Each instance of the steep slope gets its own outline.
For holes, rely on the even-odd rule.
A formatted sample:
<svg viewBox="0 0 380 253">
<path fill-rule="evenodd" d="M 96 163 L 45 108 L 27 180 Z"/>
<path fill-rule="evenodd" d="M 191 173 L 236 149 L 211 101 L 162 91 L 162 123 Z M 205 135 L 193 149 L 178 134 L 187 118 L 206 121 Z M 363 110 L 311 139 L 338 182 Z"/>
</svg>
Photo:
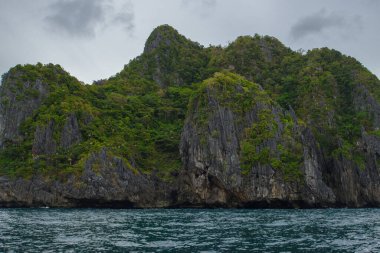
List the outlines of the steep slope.
<svg viewBox="0 0 380 253">
<path fill-rule="evenodd" d="M 47 106 L 55 101 L 60 100 L 67 94 L 81 87 L 80 83 L 63 70 L 59 65 L 46 65 L 38 64 L 34 65 L 16 66 L 3 76 L 3 80 L 0 90 L 0 124 L 1 128 L 0 137 L 1 148 L 0 155 L 0 170 L 4 173 L 11 174 L 15 173 L 24 176 L 28 176 L 27 171 L 32 169 L 32 156 L 42 154 L 54 154 L 57 146 L 56 142 L 53 138 L 51 131 L 55 124 L 54 119 L 50 119 L 44 122 L 38 122 L 32 119 L 43 116 L 37 115 L 37 111 L 46 111 Z M 56 116 L 53 111 L 47 113 L 47 114 Z M 75 137 L 68 142 L 73 141 L 80 137 Z"/>
<path fill-rule="evenodd" d="M 336 200 L 332 191 L 323 183 L 321 170 L 323 163 L 320 153 L 312 136 L 292 112 L 286 112 L 270 99 L 260 86 L 231 73 L 224 73 L 216 73 L 214 77 L 206 80 L 201 84 L 196 94 L 190 102 L 189 114 L 185 124 L 180 148 L 185 169 L 181 178 L 180 188 L 183 195 L 179 200 L 185 203 L 204 205 L 249 206 L 262 205 L 269 206 L 273 205 L 286 206 L 322 206 L 331 204 Z"/>
<path fill-rule="evenodd" d="M 170 86 L 177 86 L 190 85 L 203 79 L 209 59 L 207 52 L 201 45 L 186 38 L 178 33 L 178 31 L 167 25 L 163 25 L 156 28 L 147 39 L 143 54 L 130 62 L 117 76 L 125 79 L 132 80 L 136 77 L 136 73 L 140 78 L 142 77 L 155 82 L 162 88 Z"/>
<path fill-rule="evenodd" d="M 326 183 L 334 189 L 338 196 L 337 201 L 345 205 L 377 205 L 380 199 L 378 194 L 379 184 L 378 159 L 376 151 L 378 144 L 379 110 L 379 99 L 380 83 L 378 79 L 353 58 L 345 56 L 337 51 L 325 48 L 312 50 L 304 55 L 296 52 L 292 52 L 286 48 L 274 38 L 257 36 L 253 37 L 240 37 L 226 48 L 218 51 L 216 60 L 212 63 L 243 75 L 247 78 L 261 84 L 272 98 L 285 108 L 293 107 L 299 118 L 303 120 L 311 130 L 321 148 L 325 162 L 323 172 Z M 263 47 L 263 41 L 269 41 L 270 46 Z"/>
<path fill-rule="evenodd" d="M 326 48 L 312 50 L 304 54 L 294 52 L 273 37 L 256 35 L 239 37 L 227 47 L 213 46 L 206 48 L 182 36 L 172 27 L 164 25 L 156 28 L 148 38 L 143 53 L 124 67 L 122 71 L 109 79 L 96 82 L 92 85 L 84 85 L 57 65 L 18 65 L 3 75 L 0 91 L 0 206 L 48 206 L 151 207 L 186 206 L 286 207 L 363 206 L 380 206 L 380 176 L 379 172 L 380 138 L 380 81 L 354 59 Z"/>
<path fill-rule="evenodd" d="M 40 64 L 36 66 L 28 65 L 24 67 L 19 65 L 11 69 L 8 73 L 4 74 L 2 78 L 3 80 L 0 91 L 1 95 L 0 120 L 0 143 L 3 148 L 7 143 L 22 142 L 22 134 L 19 129 L 21 124 L 29 117 L 32 115 L 33 111 L 37 109 L 41 106 L 43 99 L 47 97 L 49 93 L 59 88 L 66 77 L 66 73 L 57 65 L 51 64 L 44 66 Z M 50 84 L 54 82 L 54 86 Z"/>
<path fill-rule="evenodd" d="M 126 96 L 128 85 L 113 87 L 108 85 L 98 86 L 84 86 L 58 66 L 39 64 L 35 66 L 30 65 L 18 66 L 10 70 L 4 77 L 1 92 L 1 96 L 5 118 L 4 122 L 10 122 L 14 124 L 5 124 L 3 148 L 0 152 L 1 177 L 0 182 L 0 205 L 9 206 L 81 206 L 150 207 L 168 205 L 166 196 L 170 190 L 155 174 L 149 175 L 155 168 L 153 162 L 146 164 L 147 158 L 141 158 L 153 140 L 149 135 L 145 140 L 140 138 L 151 129 L 145 130 L 146 125 L 152 122 L 145 112 L 157 105 L 143 97 Z M 166 167 L 175 165 L 177 157 L 161 168 L 160 177 L 166 177 Z M 161 159 L 160 155 L 165 155 L 154 149 L 155 160 Z M 149 90 L 156 90 L 153 85 Z M 149 173 L 145 175 L 141 170 Z M 169 148 L 170 143 L 165 143 Z"/>
<path fill-rule="evenodd" d="M 379 189 L 379 165 L 377 149 L 379 142 L 377 131 L 379 124 L 379 107 L 378 96 L 380 85 L 379 80 L 354 59 L 343 55 L 334 50 L 322 49 L 308 52 L 308 64 L 317 74 L 312 75 L 318 80 L 314 83 L 319 83 L 323 92 L 319 92 L 320 96 L 320 110 L 313 106 L 300 106 L 299 115 L 308 120 L 325 151 L 326 156 L 329 161 L 327 173 L 332 180 L 329 184 L 334 188 L 342 203 L 351 203 L 355 205 L 361 205 L 366 202 L 377 204 L 380 200 Z M 310 96 L 303 96 L 304 103 L 315 104 L 310 102 Z M 311 85 L 304 85 L 307 90 Z"/>
</svg>

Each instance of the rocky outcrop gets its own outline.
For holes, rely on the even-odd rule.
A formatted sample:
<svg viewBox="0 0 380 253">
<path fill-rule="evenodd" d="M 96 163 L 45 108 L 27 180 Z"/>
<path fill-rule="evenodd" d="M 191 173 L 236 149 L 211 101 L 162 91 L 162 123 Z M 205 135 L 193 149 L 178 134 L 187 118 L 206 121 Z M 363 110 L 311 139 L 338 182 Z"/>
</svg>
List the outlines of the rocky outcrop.
<svg viewBox="0 0 380 253">
<path fill-rule="evenodd" d="M 359 83 L 355 86 L 353 102 L 355 107 L 355 111 L 367 112 L 370 114 L 373 120 L 373 124 L 376 126 L 380 127 L 380 106 L 379 104 L 370 92 L 363 84 Z"/>
<path fill-rule="evenodd" d="M 78 122 L 76 117 L 75 114 L 70 114 L 67 118 L 62 131 L 60 145 L 63 149 L 68 149 L 75 144 L 79 143 L 82 139 L 82 136 L 80 131 Z"/>
<path fill-rule="evenodd" d="M 0 88 L 0 147 L 4 147 L 4 143 L 9 142 L 18 142 L 22 141 L 22 133 L 20 133 L 20 126 L 22 122 L 24 122 L 27 117 L 31 116 L 34 111 L 40 106 L 43 100 L 48 95 L 48 86 L 42 80 L 38 79 L 33 82 L 31 81 L 22 81 L 18 79 L 23 75 L 22 71 L 15 71 L 14 73 L 10 73 L 4 76 L 4 79 Z"/>
<path fill-rule="evenodd" d="M 326 185 L 323 178 L 323 172 L 326 165 L 321 152 L 314 137 L 311 132 L 309 128 L 305 128 L 302 134 L 303 154 L 303 170 L 305 182 L 307 188 L 312 194 L 312 202 L 319 203 L 325 203 L 329 205 L 335 203 L 336 199 L 336 195 L 331 188 Z"/>
<path fill-rule="evenodd" d="M 358 155 L 363 156 L 362 164 L 359 164 L 351 158 L 340 155 L 331 160 L 326 166 L 324 170 L 325 180 L 327 183 L 333 190 L 336 196 L 336 206 L 365 207 L 379 206 L 380 202 L 380 186 L 379 155 L 380 157 L 379 149 L 380 141 L 379 137 L 366 134 L 368 133 L 362 132 L 362 139 L 357 143 L 360 147 Z"/>
<path fill-rule="evenodd" d="M 92 154 L 85 163 L 83 172 L 78 175 L 72 175 L 64 180 L 47 180 L 42 177 L 37 175 L 29 179 L 11 179 L 4 177 L 0 177 L 0 207 L 37 207 L 41 206 L 62 207 L 101 207 L 124 208 L 133 208 L 166 207 L 172 205 L 170 196 L 172 194 L 169 186 L 161 181 L 153 175 L 149 176 L 143 174 L 131 166 L 127 160 L 114 156 L 104 148 L 100 152 Z"/>
<path fill-rule="evenodd" d="M 174 29 L 171 27 L 167 25 L 162 25 L 158 27 L 150 34 L 148 38 L 144 48 L 144 53 L 149 53 L 153 52 L 156 48 L 162 47 L 169 48 L 172 44 L 181 39 L 181 35 Z"/>
<path fill-rule="evenodd" d="M 57 146 L 53 136 L 55 124 L 53 120 L 50 120 L 48 124 L 45 126 L 37 126 L 34 135 L 34 139 L 33 143 L 32 152 L 34 156 L 43 155 L 50 155 L 55 153 Z"/>
<path fill-rule="evenodd" d="M 356 142 L 354 148 L 349 155 L 340 153 L 329 159 L 323 167 L 324 180 L 334 192 L 336 196 L 335 206 L 363 207 L 367 206 L 371 207 L 380 205 L 380 170 L 378 169 L 380 164 L 380 138 L 375 134 L 367 133 L 362 126 L 361 133 L 361 137 Z M 368 114 L 372 125 L 376 132 L 380 124 L 380 105 L 365 85 L 357 83 L 353 92 L 353 107 L 356 112 L 361 113 Z"/>
<path fill-rule="evenodd" d="M 68 207 L 119 207 L 124 208 L 143 207 L 286 207 L 375 206 L 380 204 L 379 174 L 376 168 L 378 161 L 380 141 L 377 137 L 363 133 L 362 149 L 368 154 L 366 161 L 366 170 L 361 169 L 353 162 L 341 157 L 332 161 L 326 160 L 310 129 L 301 124 L 293 110 L 286 111 L 273 102 L 259 85 L 251 83 L 236 75 L 228 73 L 219 73 L 204 82 L 190 102 L 190 107 L 182 133 L 180 149 L 183 165 L 182 171 L 169 182 L 161 179 L 153 173 L 149 175 L 141 172 L 127 159 L 113 155 L 111 151 L 105 148 L 90 155 L 84 163 L 82 172 L 69 175 L 59 180 L 46 179 L 36 174 L 30 179 L 10 179 L 3 176 L 0 181 L 0 206 L 45 206 Z M 55 153 L 56 145 L 53 136 L 55 125 L 54 121 L 50 121 L 46 126 L 38 126 L 34 134 L 33 151 L 35 155 L 46 155 Z M 70 114 L 65 121 L 61 135 L 61 148 L 67 148 L 81 141 L 79 125 L 74 114 Z"/>
<path fill-rule="evenodd" d="M 220 46 L 205 48 L 181 35 L 172 27 L 165 25 L 155 29 L 146 42 L 143 54 L 130 62 L 120 73 L 108 79 L 95 82 L 93 86 L 83 85 L 57 65 L 47 64 L 16 66 L 3 76 L 0 94 L 0 207 L 29 207 L 33 206 L 142 208 L 165 207 L 283 207 L 287 208 L 340 207 L 380 207 L 380 128 L 379 80 L 353 59 L 328 48 L 313 50 L 304 55 L 290 50 L 274 38 L 266 36 L 242 36 L 225 48 Z"/>
<path fill-rule="evenodd" d="M 152 32 L 145 43 L 144 52 L 140 57 L 135 59 L 132 65 L 143 67 L 135 70 L 155 82 L 162 88 L 168 87 L 170 85 L 177 85 L 181 86 L 186 84 L 190 84 L 196 81 L 200 81 L 199 78 L 202 74 L 202 69 L 204 69 L 208 62 L 208 58 L 205 51 L 201 45 L 186 38 L 175 29 L 168 25 L 161 25 Z M 193 62 L 193 58 L 199 59 Z"/>
<path fill-rule="evenodd" d="M 298 125 L 296 117 L 290 135 L 285 135 L 286 127 L 283 122 L 285 114 L 281 109 L 272 104 L 267 95 L 257 88 L 256 94 L 245 99 L 256 101 L 242 113 L 235 110 L 223 101 L 222 91 L 210 84 L 203 91 L 194 101 L 194 105 L 184 127 L 180 149 L 182 155 L 184 168 L 181 177 L 179 201 L 185 204 L 212 206 L 218 205 L 225 206 L 270 206 L 274 205 L 287 206 L 328 206 L 334 204 L 335 196 L 332 190 L 323 182 L 322 174 L 323 158 L 310 131 Z M 254 135 L 262 135 L 263 139 L 255 154 L 263 156 L 266 151 L 275 156 L 281 156 L 278 146 L 297 136 L 301 139 L 302 150 L 301 155 L 303 163 L 291 172 L 284 171 L 274 165 L 276 161 L 280 163 L 282 158 L 272 161 L 259 160 L 252 164 L 244 171 L 242 164 L 242 144 L 248 137 L 243 133 L 256 124 L 259 124 L 264 112 L 269 114 L 267 120 L 273 119 L 277 128 L 271 133 L 264 129 L 254 129 Z M 227 84 L 236 88 L 242 94 L 248 87 L 241 84 L 241 80 L 237 79 L 232 83 Z M 206 106 L 207 118 L 205 125 L 201 123 L 202 119 L 200 106 Z M 299 173 L 301 178 L 287 178 L 289 173 Z M 200 97 L 205 97 L 207 101 L 200 101 Z M 221 82 L 218 76 L 214 82 Z"/>
</svg>

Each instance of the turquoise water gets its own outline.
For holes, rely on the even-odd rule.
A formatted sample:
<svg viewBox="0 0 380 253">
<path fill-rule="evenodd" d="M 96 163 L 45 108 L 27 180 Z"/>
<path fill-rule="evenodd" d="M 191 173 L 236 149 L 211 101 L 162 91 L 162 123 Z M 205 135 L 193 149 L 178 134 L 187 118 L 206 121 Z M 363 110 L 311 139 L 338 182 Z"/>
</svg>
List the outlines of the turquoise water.
<svg viewBox="0 0 380 253">
<path fill-rule="evenodd" d="M 308 210 L 278 210 L 264 209 L 260 210 L 228 209 L 178 209 L 122 210 L 100 209 L 0 209 L 0 252 L 100 252 L 104 251 L 117 252 L 321 252 L 380 252 L 380 209 L 330 209 Z"/>
</svg>

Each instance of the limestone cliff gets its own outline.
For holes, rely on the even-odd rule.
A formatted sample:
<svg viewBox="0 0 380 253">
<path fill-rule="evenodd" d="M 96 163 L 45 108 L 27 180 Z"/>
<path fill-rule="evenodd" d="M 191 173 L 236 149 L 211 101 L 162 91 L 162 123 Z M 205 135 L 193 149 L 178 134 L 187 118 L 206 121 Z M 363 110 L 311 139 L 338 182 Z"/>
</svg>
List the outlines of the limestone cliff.
<svg viewBox="0 0 380 253">
<path fill-rule="evenodd" d="M 180 199 L 183 203 L 191 203 L 200 205 L 245 206 L 269 206 L 273 205 L 298 206 L 328 206 L 335 202 L 335 196 L 333 192 L 323 181 L 322 174 L 323 160 L 312 135 L 308 129 L 300 125 L 294 114 L 284 111 L 270 99 L 260 86 L 250 83 L 235 75 L 218 73 L 214 78 L 206 80 L 198 95 L 191 101 L 192 105 L 184 129 L 180 146 L 184 167 L 179 186 L 181 194 Z"/>
<path fill-rule="evenodd" d="M 31 80 L 26 76 L 22 69 L 17 69 L 17 68 L 3 76 L 3 83 L 0 88 L 0 133 L 0 146 L 3 147 L 6 142 L 17 142 L 22 141 L 22 133 L 20 133 L 20 124 L 25 121 L 26 118 L 32 115 L 33 111 L 37 109 L 41 105 L 42 101 L 47 95 L 49 91 L 48 86 L 42 79 L 38 78 Z"/>
<path fill-rule="evenodd" d="M 143 53 L 124 67 L 122 71 L 109 79 L 96 82 L 92 85 L 84 85 L 56 64 L 18 65 L 2 76 L 0 91 L 0 207 L 28 207 L 32 206 L 141 208 L 164 207 L 353 207 L 380 206 L 380 81 L 356 60 L 331 49 L 315 49 L 303 54 L 293 51 L 274 38 L 266 36 L 242 36 L 225 47 L 217 46 L 204 47 L 179 34 L 174 28 L 164 24 L 155 29 L 147 40 Z"/>
<path fill-rule="evenodd" d="M 131 170 L 131 166 L 129 162 L 117 157 L 113 157 L 106 149 L 102 149 L 99 153 L 94 153 L 85 161 L 83 173 L 76 175 L 72 175 L 64 181 L 47 180 L 47 179 L 37 175 L 29 179 L 23 179 L 9 180 L 4 177 L 0 177 L 0 206 L 5 207 L 23 207 L 27 206 L 32 207 L 48 206 L 57 207 L 99 207 L 122 208 L 131 208 L 166 207 L 171 205 L 170 198 L 170 191 L 169 187 L 161 182 L 153 175 L 147 176 L 136 170 Z"/>
</svg>

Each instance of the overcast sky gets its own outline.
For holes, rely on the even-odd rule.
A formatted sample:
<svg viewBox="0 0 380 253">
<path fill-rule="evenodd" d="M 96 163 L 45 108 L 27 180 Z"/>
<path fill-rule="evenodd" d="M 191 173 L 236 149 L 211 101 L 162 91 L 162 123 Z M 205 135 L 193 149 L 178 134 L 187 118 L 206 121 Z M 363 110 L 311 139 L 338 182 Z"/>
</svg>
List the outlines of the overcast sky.
<svg viewBox="0 0 380 253">
<path fill-rule="evenodd" d="M 187 37 L 204 45 L 226 45 L 240 35 L 270 35 L 278 38 L 286 45 L 295 50 L 302 48 L 306 50 L 318 47 L 331 47 L 356 58 L 380 78 L 380 0 L 253 0 L 100 0 L 0 0 L 0 72 L 4 73 L 11 67 L 17 64 L 35 63 L 39 62 L 59 64 L 78 79 L 87 83 L 103 78 L 108 78 L 121 70 L 123 66 L 143 51 L 145 41 L 155 27 L 162 24 L 169 24 Z"/>
</svg>

